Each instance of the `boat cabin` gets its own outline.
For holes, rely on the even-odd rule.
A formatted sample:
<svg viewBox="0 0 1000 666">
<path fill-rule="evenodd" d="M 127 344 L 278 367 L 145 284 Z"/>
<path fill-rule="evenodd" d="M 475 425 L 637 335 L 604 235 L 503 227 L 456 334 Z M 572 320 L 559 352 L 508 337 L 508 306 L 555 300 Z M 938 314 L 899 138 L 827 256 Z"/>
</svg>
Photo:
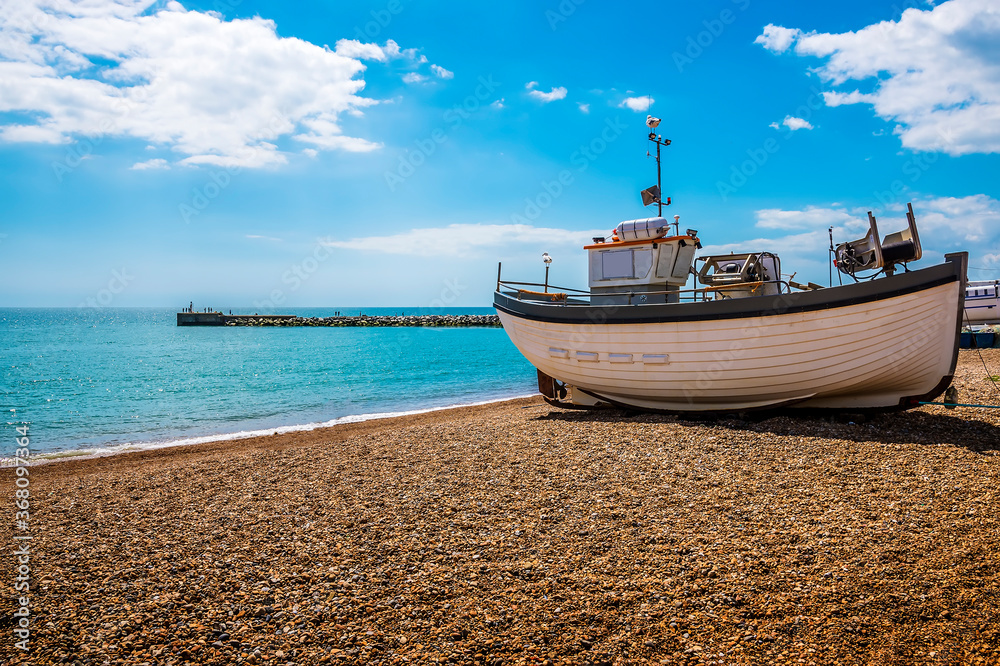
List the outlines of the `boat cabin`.
<svg viewBox="0 0 1000 666">
<path fill-rule="evenodd" d="M 595 305 L 659 303 L 678 302 L 680 289 L 686 284 L 694 262 L 696 250 L 701 247 L 695 230 L 687 230 L 684 235 L 668 235 L 671 225 L 678 224 L 661 217 L 621 222 L 615 229 L 610 240 L 595 238 L 595 243 L 584 248 L 588 251 L 590 302 Z"/>
</svg>

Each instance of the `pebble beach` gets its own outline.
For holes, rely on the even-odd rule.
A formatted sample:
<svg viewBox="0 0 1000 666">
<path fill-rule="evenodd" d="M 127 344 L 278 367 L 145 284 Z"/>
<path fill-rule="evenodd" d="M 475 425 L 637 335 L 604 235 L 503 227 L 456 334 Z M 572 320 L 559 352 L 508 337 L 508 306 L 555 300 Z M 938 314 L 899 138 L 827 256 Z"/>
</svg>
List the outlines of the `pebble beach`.
<svg viewBox="0 0 1000 666">
<path fill-rule="evenodd" d="M 31 639 L 27 653 L 14 648 L 13 564 L 6 567 L 0 662 L 7 664 L 694 664 L 1000 664 L 1000 410 L 927 406 L 903 413 L 822 417 L 771 414 L 694 419 L 616 411 L 569 411 L 530 398 L 271 436 L 51 463 L 31 467 Z M 1000 404 L 1000 392 L 988 374 L 1000 374 L 1000 349 L 971 351 L 961 351 L 956 380 L 960 403 Z M 4 542 L 12 544 L 12 518 L 0 526 Z M 13 469 L 2 469 L 4 488 L 13 489 Z"/>
</svg>

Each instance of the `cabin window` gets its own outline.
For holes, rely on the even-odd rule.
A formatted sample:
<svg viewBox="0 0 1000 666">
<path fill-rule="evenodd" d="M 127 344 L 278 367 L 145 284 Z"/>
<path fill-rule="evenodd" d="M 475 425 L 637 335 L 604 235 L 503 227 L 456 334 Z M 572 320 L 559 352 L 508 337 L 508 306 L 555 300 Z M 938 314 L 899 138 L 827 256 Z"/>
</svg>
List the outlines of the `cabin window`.
<svg viewBox="0 0 1000 666">
<path fill-rule="evenodd" d="M 652 267 L 653 254 L 651 249 L 640 248 L 635 250 L 633 255 L 634 277 L 639 278 L 646 278 L 649 274 Z"/>
<path fill-rule="evenodd" d="M 659 245 L 659 251 L 655 276 L 659 278 L 665 278 L 670 277 L 674 269 L 675 253 L 675 246 L 671 244 L 666 243 Z"/>
<path fill-rule="evenodd" d="M 603 279 L 609 279 L 634 278 L 633 252 L 630 248 L 629 250 L 619 250 L 602 252 L 602 275 Z"/>
</svg>

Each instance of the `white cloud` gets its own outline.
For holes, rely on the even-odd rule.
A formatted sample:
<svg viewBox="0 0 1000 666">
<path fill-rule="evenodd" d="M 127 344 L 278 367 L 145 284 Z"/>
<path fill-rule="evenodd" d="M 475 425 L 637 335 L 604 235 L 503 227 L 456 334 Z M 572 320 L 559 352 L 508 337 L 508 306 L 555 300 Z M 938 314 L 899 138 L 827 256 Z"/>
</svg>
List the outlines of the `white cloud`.
<svg viewBox="0 0 1000 666">
<path fill-rule="evenodd" d="M 404 75 L 401 79 L 406 83 L 420 83 L 426 81 L 427 77 L 418 73 L 412 72 Z"/>
<path fill-rule="evenodd" d="M 629 97 L 623 100 L 619 105 L 619 107 L 629 109 L 636 112 L 646 112 L 652 105 L 655 101 L 651 96 L 642 96 L 640 97 Z"/>
<path fill-rule="evenodd" d="M 347 152 L 367 152 L 378 149 L 382 145 L 361 138 L 344 136 L 339 133 L 339 128 L 327 128 L 325 121 L 306 121 L 302 124 L 307 128 L 320 129 L 312 132 L 293 135 L 296 140 L 313 144 L 319 148 L 331 150 L 343 150 Z"/>
<path fill-rule="evenodd" d="M 535 89 L 539 83 L 532 81 L 525 85 L 529 96 L 543 103 L 547 103 L 566 98 L 568 90 L 564 87 L 555 87 L 548 93 Z"/>
<path fill-rule="evenodd" d="M 263 240 L 274 242 L 281 242 L 282 240 L 281 238 L 252 234 L 247 234 L 245 237 L 248 239 Z"/>
<path fill-rule="evenodd" d="M 714 245 L 708 243 L 698 252 L 699 256 L 736 252 L 765 251 L 777 254 L 781 262 L 781 270 L 786 276 L 798 271 L 796 279 L 801 282 L 822 279 L 826 282 L 828 250 L 828 230 L 824 228 L 776 237 L 760 237 L 738 242 Z M 847 236 L 839 236 L 842 241 Z"/>
<path fill-rule="evenodd" d="M 0 111 L 23 118 L 0 125 L 0 141 L 63 143 L 81 136 L 134 137 L 185 156 L 179 163 L 258 167 L 287 162 L 279 142 L 290 137 L 321 149 L 367 151 L 380 147 L 375 141 L 344 135 L 340 122 L 343 114 L 358 116 L 378 100 L 362 97 L 364 60 L 386 62 L 395 59 L 421 60 L 414 49 L 402 49 L 392 40 L 381 46 L 342 39 L 333 51 L 299 39 L 278 37 L 274 23 L 259 17 L 226 21 L 217 14 L 187 11 L 176 1 L 163 6 L 150 0 L 118 0 L 114 2 L 53 3 L 49 0 L 25 0 L 0 4 Z"/>
<path fill-rule="evenodd" d="M 854 216 L 842 208 L 824 208 L 810 206 L 803 210 L 764 209 L 756 211 L 757 227 L 767 229 L 794 230 L 824 228 L 840 225 L 849 225 Z"/>
<path fill-rule="evenodd" d="M 825 103 L 829 106 L 833 107 L 850 104 L 863 103 L 874 104 L 877 100 L 877 95 L 868 93 L 868 94 L 857 91 L 845 92 L 828 91 L 822 93 Z"/>
<path fill-rule="evenodd" d="M 921 237 L 944 243 L 951 249 L 961 246 L 972 251 L 976 250 L 973 244 L 994 244 L 1000 240 L 1000 202 L 984 194 L 960 197 L 913 196 L 913 206 Z M 756 212 L 756 227 L 764 229 L 791 230 L 825 229 L 830 226 L 849 234 L 864 233 L 868 230 L 867 207 L 850 207 L 840 204 L 832 204 L 826 207 L 807 207 L 801 210 L 763 209 Z M 884 235 L 906 227 L 905 203 L 896 203 L 877 213 L 880 233 Z"/>
<path fill-rule="evenodd" d="M 790 29 L 779 26 L 768 24 L 764 29 L 762 34 L 755 39 L 754 43 L 763 45 L 767 49 L 776 53 L 784 53 L 801 35 L 801 31 L 797 29 Z"/>
<path fill-rule="evenodd" d="M 585 114 L 589 114 L 590 112 L 590 104 L 588 103 L 578 103 L 579 110 L 583 113 Z"/>
<path fill-rule="evenodd" d="M 554 247 L 577 247 L 588 243 L 596 236 L 606 236 L 606 230 L 573 231 L 516 224 L 454 224 L 446 227 L 415 229 L 391 235 L 356 238 L 344 241 L 325 240 L 322 244 L 329 247 L 386 254 L 424 256 L 460 256 L 486 249 L 518 244 L 541 244 Z"/>
<path fill-rule="evenodd" d="M 164 159 L 160 158 L 156 158 L 134 164 L 130 169 L 135 170 L 166 169 L 170 169 L 168 162 Z"/>
<path fill-rule="evenodd" d="M 783 124 L 791 130 L 794 131 L 801 129 L 812 129 L 815 127 L 805 119 L 789 116 L 785 116 L 787 117 L 783 120 Z"/>
<path fill-rule="evenodd" d="M 453 79 L 455 73 L 435 64 L 431 64 L 430 68 L 433 74 L 442 79 Z"/>
<path fill-rule="evenodd" d="M 749 240 L 717 245 L 706 245 L 701 254 L 719 254 L 734 251 L 772 251 L 782 258 L 784 272 L 801 271 L 799 279 L 825 280 L 827 273 L 826 255 L 829 245 L 828 227 L 833 226 L 835 242 L 839 243 L 860 238 L 868 231 L 867 207 L 852 207 L 842 204 L 830 204 L 822 207 L 808 207 L 802 210 L 762 209 L 755 213 L 757 229 L 775 232 L 771 237 L 759 236 Z M 1000 201 L 983 194 L 958 198 L 952 197 L 914 196 L 913 205 L 925 258 L 924 265 L 940 260 L 944 253 L 956 251 L 970 251 L 970 265 L 989 266 L 1000 244 Z M 898 203 L 876 212 L 880 234 L 884 236 L 906 228 L 905 203 Z"/>
<path fill-rule="evenodd" d="M 489 105 L 496 109 L 501 109 L 505 108 L 505 98 L 501 98 L 496 100 Z"/>
<path fill-rule="evenodd" d="M 788 128 L 791 131 L 795 131 L 801 129 L 814 129 L 814 126 L 805 119 L 794 117 L 789 115 L 784 118 L 781 124 Z M 769 124 L 769 127 L 776 129 L 780 129 L 780 126 L 777 122 Z"/>
<path fill-rule="evenodd" d="M 996 249 L 1000 244 L 1000 202 L 984 194 L 958 198 L 952 197 L 929 198 L 913 206 L 921 234 L 925 233 L 925 228 L 930 229 L 933 236 L 948 242 L 948 250 L 967 249 L 975 255 L 982 250 Z"/>
<path fill-rule="evenodd" d="M 346 58 L 373 60 L 384 62 L 388 60 L 388 56 L 385 50 L 376 44 L 368 43 L 363 43 L 357 40 L 340 39 L 336 44 L 335 49 L 335 53 Z"/>
<path fill-rule="evenodd" d="M 389 39 L 382 47 L 376 44 L 359 42 L 359 40 L 341 39 L 336 42 L 334 52 L 338 55 L 348 58 L 386 62 L 392 59 L 404 59 L 419 64 L 427 63 L 426 56 L 418 55 L 418 49 L 401 49 L 396 41 Z"/>
<path fill-rule="evenodd" d="M 916 150 L 944 152 L 953 155 L 1000 152 L 1000 67 L 1000 7 L 995 0 L 949 0 L 927 10 L 907 9 L 897 21 L 884 21 L 856 31 L 837 34 L 804 32 L 768 25 L 756 41 L 779 53 L 794 45 L 795 55 L 814 56 L 825 60 L 816 70 L 822 78 L 835 86 L 861 81 L 866 93 L 859 88 L 825 93 L 827 105 L 870 104 L 878 116 L 894 124 L 904 146 Z"/>
<path fill-rule="evenodd" d="M 401 49 L 395 41 L 390 39 L 386 43 L 384 47 L 384 51 L 389 58 L 400 58 L 416 62 L 418 64 L 424 64 L 428 62 L 426 56 L 418 55 L 418 49 L 413 48 L 407 49 Z"/>
</svg>

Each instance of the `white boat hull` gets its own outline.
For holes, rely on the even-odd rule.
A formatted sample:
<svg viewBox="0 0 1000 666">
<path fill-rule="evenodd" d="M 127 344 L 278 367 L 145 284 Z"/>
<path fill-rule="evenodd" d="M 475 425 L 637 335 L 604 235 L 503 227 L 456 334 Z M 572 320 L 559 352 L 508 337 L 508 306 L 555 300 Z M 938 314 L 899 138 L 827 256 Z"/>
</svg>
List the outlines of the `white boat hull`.
<svg viewBox="0 0 1000 666">
<path fill-rule="evenodd" d="M 694 320 L 615 323 L 612 315 L 603 323 L 590 312 L 590 321 L 563 322 L 516 312 L 511 302 L 497 308 L 505 330 L 522 354 L 541 372 L 566 385 L 571 401 L 581 404 L 602 402 L 652 410 L 679 411 L 725 411 L 780 407 L 832 409 L 883 409 L 915 406 L 920 399 L 932 399 L 946 388 L 954 371 L 964 288 L 962 278 L 947 283 L 912 289 L 907 293 L 854 303 L 794 311 L 766 310 L 750 317 L 704 318 Z M 620 306 L 615 314 L 620 317 L 623 310 L 645 306 Z"/>
<path fill-rule="evenodd" d="M 981 281 L 971 283 L 967 286 L 965 308 L 965 325 L 984 325 L 1000 323 L 1000 281 Z"/>
</svg>

